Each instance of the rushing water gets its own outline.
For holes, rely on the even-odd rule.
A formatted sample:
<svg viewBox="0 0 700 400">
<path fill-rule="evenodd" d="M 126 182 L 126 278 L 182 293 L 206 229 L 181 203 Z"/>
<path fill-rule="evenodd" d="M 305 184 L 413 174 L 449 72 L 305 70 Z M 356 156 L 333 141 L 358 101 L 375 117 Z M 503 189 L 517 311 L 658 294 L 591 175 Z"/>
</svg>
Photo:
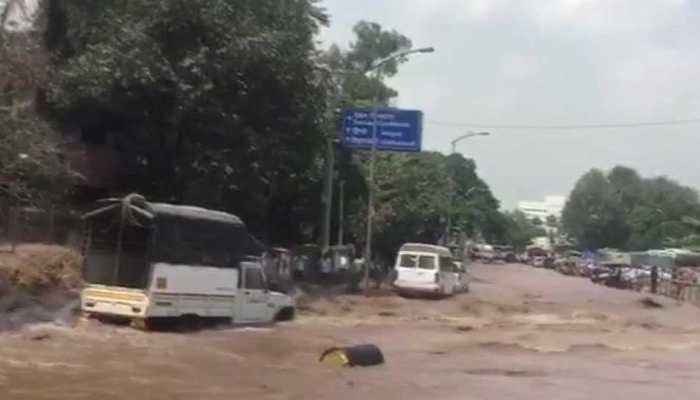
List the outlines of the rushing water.
<svg viewBox="0 0 700 400">
<path fill-rule="evenodd" d="M 626 399 L 695 398 L 700 392 L 700 327 L 696 308 L 660 299 L 666 307 L 648 310 L 640 301 L 643 295 L 595 286 L 584 280 L 559 276 L 551 272 L 515 266 L 493 266 L 476 268 L 479 281 L 470 294 L 443 301 L 402 299 L 392 296 L 366 298 L 342 296 L 318 299 L 298 321 L 269 328 L 213 329 L 194 334 L 150 333 L 92 322 L 68 326 L 69 306 L 57 315 L 60 322 L 26 326 L 21 330 L 0 335 L 0 391 L 3 399 L 250 399 L 358 399 L 454 399 L 475 398 L 498 399 L 581 399 L 618 397 Z M 329 346 L 375 342 L 384 352 L 387 364 L 376 367 L 337 370 L 318 364 L 318 356 Z"/>
</svg>

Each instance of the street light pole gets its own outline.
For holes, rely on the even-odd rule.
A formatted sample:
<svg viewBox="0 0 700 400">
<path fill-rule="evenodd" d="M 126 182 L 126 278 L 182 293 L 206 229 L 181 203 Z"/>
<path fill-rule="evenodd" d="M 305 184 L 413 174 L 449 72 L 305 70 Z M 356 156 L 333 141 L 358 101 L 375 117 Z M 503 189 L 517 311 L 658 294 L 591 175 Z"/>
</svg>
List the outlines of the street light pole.
<svg viewBox="0 0 700 400">
<path fill-rule="evenodd" d="M 365 290 L 369 290 L 369 272 L 372 261 L 372 256 L 371 252 L 372 248 L 373 221 L 374 213 L 374 185 L 376 154 L 377 148 L 378 125 L 379 99 L 381 87 L 381 67 L 388 62 L 411 54 L 422 53 L 430 53 L 434 52 L 434 47 L 425 47 L 425 48 L 402 50 L 397 51 L 384 58 L 379 60 L 373 64 L 369 71 L 376 70 L 376 75 L 377 87 L 374 95 L 373 104 L 373 114 L 372 141 L 370 158 L 368 190 L 367 223 L 366 227 L 365 260 L 365 272 L 364 276 L 365 282 Z"/>
<path fill-rule="evenodd" d="M 339 217 L 338 218 L 339 222 L 338 227 L 338 237 L 337 242 L 338 246 L 343 245 L 344 227 L 344 191 L 345 181 L 340 179 L 339 186 L 339 208 L 338 213 Z"/>
<path fill-rule="evenodd" d="M 322 230 L 322 251 L 326 252 L 330 245 L 331 215 L 333 199 L 333 181 L 335 157 L 334 138 L 331 134 L 326 139 L 326 174 L 324 184 L 324 192 L 323 196 L 324 200 L 324 214 Z"/>
<path fill-rule="evenodd" d="M 455 184 L 453 176 L 449 176 L 449 195 L 450 197 L 449 202 L 450 208 L 448 211 L 447 220 L 447 224 L 445 236 L 445 245 L 449 245 L 450 238 L 452 226 L 452 212 L 455 194 Z M 457 143 L 461 141 L 472 137 L 479 136 L 486 136 L 490 135 L 490 132 L 467 132 L 467 133 L 458 137 L 451 141 L 451 155 L 456 153 L 456 147 Z M 476 188 L 472 188 L 468 193 L 469 193 Z"/>
<path fill-rule="evenodd" d="M 327 134 L 326 139 L 325 175 L 322 199 L 324 204 L 324 208 L 322 225 L 321 246 L 324 253 L 327 251 L 330 245 L 331 227 L 331 220 L 333 197 L 333 184 L 335 168 L 335 146 L 337 139 L 337 133 L 334 126 L 330 129 L 332 133 Z M 331 99 L 328 105 L 327 121 L 334 121 L 334 110 L 339 104 L 342 96 L 341 89 L 341 85 L 333 81 L 333 83 L 336 87 L 335 94 Z M 331 80 L 334 78 L 331 73 Z"/>
</svg>

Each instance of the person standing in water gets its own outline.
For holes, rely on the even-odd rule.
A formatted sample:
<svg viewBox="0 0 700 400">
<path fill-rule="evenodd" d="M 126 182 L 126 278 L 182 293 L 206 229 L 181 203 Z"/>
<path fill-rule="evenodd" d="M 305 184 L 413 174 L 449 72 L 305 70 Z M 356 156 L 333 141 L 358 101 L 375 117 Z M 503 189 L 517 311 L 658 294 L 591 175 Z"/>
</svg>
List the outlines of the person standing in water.
<svg viewBox="0 0 700 400">
<path fill-rule="evenodd" d="M 658 268 L 657 266 L 653 266 L 651 270 L 651 293 L 655 294 L 657 293 L 658 277 Z"/>
</svg>

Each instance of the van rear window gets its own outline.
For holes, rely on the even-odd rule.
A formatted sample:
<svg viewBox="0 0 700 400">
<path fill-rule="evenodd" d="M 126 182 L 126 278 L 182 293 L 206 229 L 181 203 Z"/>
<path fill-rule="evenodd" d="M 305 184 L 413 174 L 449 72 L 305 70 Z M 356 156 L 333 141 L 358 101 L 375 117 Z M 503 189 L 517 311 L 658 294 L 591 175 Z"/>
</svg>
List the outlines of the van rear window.
<svg viewBox="0 0 700 400">
<path fill-rule="evenodd" d="M 399 267 L 406 268 L 415 268 L 426 269 L 430 270 L 435 269 L 436 265 L 435 256 L 427 255 L 401 254 L 399 261 Z"/>
<path fill-rule="evenodd" d="M 436 264 L 435 261 L 435 257 L 433 256 L 420 256 L 418 266 L 421 269 L 426 269 L 430 270 L 435 269 Z"/>
<path fill-rule="evenodd" d="M 399 262 L 399 266 L 405 268 L 415 268 L 417 263 L 418 256 L 409 254 L 401 254 Z"/>
</svg>

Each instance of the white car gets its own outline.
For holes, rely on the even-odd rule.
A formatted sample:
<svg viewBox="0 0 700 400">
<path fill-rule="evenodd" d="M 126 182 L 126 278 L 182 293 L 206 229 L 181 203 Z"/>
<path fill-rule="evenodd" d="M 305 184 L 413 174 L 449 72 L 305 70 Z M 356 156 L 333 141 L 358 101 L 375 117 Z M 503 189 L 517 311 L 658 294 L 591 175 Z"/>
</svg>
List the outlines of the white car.
<svg viewBox="0 0 700 400">
<path fill-rule="evenodd" d="M 458 290 L 458 286 L 451 252 L 445 247 L 427 244 L 413 243 L 407 243 L 402 246 L 398 253 L 395 268 L 397 275 L 394 285 L 397 292 L 401 294 L 430 294 L 442 296 L 448 296 L 453 294 Z"/>
</svg>

